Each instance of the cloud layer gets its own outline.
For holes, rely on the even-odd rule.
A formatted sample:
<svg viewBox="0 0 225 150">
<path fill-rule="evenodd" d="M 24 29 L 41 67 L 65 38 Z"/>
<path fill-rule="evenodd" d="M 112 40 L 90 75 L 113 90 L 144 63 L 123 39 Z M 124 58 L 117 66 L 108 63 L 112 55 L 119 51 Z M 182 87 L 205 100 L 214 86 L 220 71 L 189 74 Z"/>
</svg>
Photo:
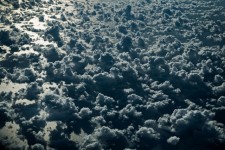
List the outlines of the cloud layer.
<svg viewBox="0 0 225 150">
<path fill-rule="evenodd" d="M 204 149 L 212 150 L 225 148 L 225 120 L 223 116 L 225 109 L 225 34 L 224 7 L 221 0 L 211 1 L 172 0 L 168 1 L 163 0 L 157 1 L 152 0 L 128 1 L 56 1 L 41 0 L 31 1 L 15 1 L 0 1 L 1 10 L 0 30 L 0 146 L 9 149 L 78 149 L 122 149 Z"/>
</svg>

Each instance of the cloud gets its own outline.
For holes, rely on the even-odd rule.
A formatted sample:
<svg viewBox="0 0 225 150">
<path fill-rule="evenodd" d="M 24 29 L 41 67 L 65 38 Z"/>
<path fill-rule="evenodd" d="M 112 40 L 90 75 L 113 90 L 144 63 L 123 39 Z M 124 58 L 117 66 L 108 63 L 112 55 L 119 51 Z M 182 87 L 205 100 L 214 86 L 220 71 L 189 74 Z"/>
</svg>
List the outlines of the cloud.
<svg viewBox="0 0 225 150">
<path fill-rule="evenodd" d="M 96 142 L 93 143 L 89 144 L 86 146 L 86 149 L 89 150 L 94 150 L 95 149 L 96 150 L 100 150 L 101 148 L 100 144 Z"/>
<path fill-rule="evenodd" d="M 133 41 L 131 37 L 129 36 L 123 36 L 121 40 L 121 41 L 117 46 L 118 49 L 126 52 L 129 51 L 130 51 L 130 50 L 132 46 L 132 41 Z"/>
<path fill-rule="evenodd" d="M 118 27 L 118 31 L 124 34 L 125 34 L 129 33 L 127 32 L 127 28 L 123 25 L 119 25 Z"/>
<path fill-rule="evenodd" d="M 47 59 L 49 62 L 54 62 L 61 59 L 62 58 L 62 54 L 58 51 L 60 50 L 55 47 L 56 46 L 50 45 L 49 47 L 44 50 L 44 55 Z"/>
<path fill-rule="evenodd" d="M 217 149 L 224 146 L 224 93 L 224 35 L 223 8 L 217 6 L 219 2 L 188 1 L 148 1 L 144 0 L 128 2 L 120 1 L 116 2 L 107 2 L 87 1 L 83 2 L 47 1 L 20 1 L 15 0 L 14 7 L 8 4 L 13 2 L 0 2 L 3 16 L 0 20 L 0 67 L 0 89 L 3 89 L 0 95 L 0 126 L 4 132 L 10 130 L 9 122 L 14 122 L 18 125 L 18 129 L 15 133 L 15 137 L 24 141 L 21 147 L 33 149 L 151 149 Z M 11 138 L 1 138 L 2 145 L 12 145 Z M 33 29 L 36 25 L 35 19 L 46 31 Z M 8 92 L 4 92 L 5 88 L 15 88 Z M 14 144 L 12 148 L 20 148 L 19 144 Z M 20 11 L 15 11 L 18 6 Z"/>
<path fill-rule="evenodd" d="M 113 57 L 110 53 L 106 52 L 102 54 L 101 55 L 99 59 L 100 64 L 103 69 L 109 70 L 113 65 L 115 61 Z"/>
<path fill-rule="evenodd" d="M 112 98 L 104 95 L 100 93 L 99 93 L 97 97 L 96 98 L 96 103 L 101 105 L 102 106 L 107 105 L 105 106 L 109 106 L 113 104 L 114 102 L 115 104 L 115 100 Z"/>
<path fill-rule="evenodd" d="M 2 67 L 0 67 L 0 79 L 2 79 L 7 75 L 7 71 Z"/>
<path fill-rule="evenodd" d="M 73 141 L 72 141 L 66 137 L 66 135 L 65 134 L 61 134 L 62 131 L 63 133 L 63 130 L 61 126 L 59 125 L 58 125 L 55 130 L 53 130 L 50 134 L 50 145 L 52 148 L 59 149 L 78 149 L 78 148 L 77 144 Z"/>
<path fill-rule="evenodd" d="M 125 119 L 130 119 L 130 117 L 133 118 L 138 118 L 142 116 L 142 113 L 137 111 L 134 106 L 133 106 L 130 104 L 129 104 L 119 112 L 120 116 L 121 117 Z"/>
<path fill-rule="evenodd" d="M 143 99 L 141 96 L 134 94 L 129 94 L 127 97 L 129 103 L 134 104 L 132 105 L 139 104 L 143 103 L 144 100 Z"/>
<path fill-rule="evenodd" d="M 155 147 L 157 145 L 157 141 L 160 140 L 160 134 L 156 132 L 153 128 L 141 127 L 140 127 L 138 131 L 137 131 L 135 135 L 136 141 L 138 141 L 138 145 L 136 146 L 140 149 L 147 149 Z"/>
<path fill-rule="evenodd" d="M 115 129 L 111 129 L 105 126 L 104 126 L 100 128 L 95 131 L 95 135 L 97 139 L 101 144 L 103 148 L 119 148 L 117 149 L 125 148 L 127 144 L 127 142 L 122 131 Z"/>
<path fill-rule="evenodd" d="M 6 122 L 11 120 L 10 112 L 7 111 L 7 106 L 4 106 L 4 104 L 0 104 L 0 109 L 1 107 L 0 112 L 1 119 L 0 128 L 1 128 L 5 126 Z"/>
<path fill-rule="evenodd" d="M 221 96 L 221 98 L 220 96 L 217 102 L 219 105 L 225 106 L 225 96 Z"/>
<path fill-rule="evenodd" d="M 79 112 L 79 116 L 82 118 L 90 117 L 92 115 L 92 111 L 88 108 L 82 108 Z"/>
<path fill-rule="evenodd" d="M 39 95 L 42 91 L 42 88 L 38 85 L 39 84 L 35 82 L 31 82 L 27 87 L 26 92 L 26 96 L 25 97 L 30 100 L 37 99 L 38 97 L 38 93 Z"/>
<path fill-rule="evenodd" d="M 220 95 L 225 92 L 225 83 L 224 81 L 221 85 L 213 87 L 213 91 L 216 95 Z"/>
<path fill-rule="evenodd" d="M 1 44 L 7 45 L 8 46 L 14 43 L 16 42 L 12 40 L 10 36 L 10 31 L 8 30 L 1 30 L 0 33 Z"/>
<path fill-rule="evenodd" d="M 174 122 L 173 127 L 174 125 L 174 129 L 177 134 L 183 134 L 185 132 L 189 131 L 189 129 L 196 129 L 201 128 L 202 125 L 207 121 L 207 117 L 213 116 L 213 114 L 207 111 L 201 112 L 197 110 L 193 110 L 189 111 L 186 109 L 175 109 L 173 113 L 170 118 L 172 123 L 173 122 Z"/>
<path fill-rule="evenodd" d="M 173 136 L 167 139 L 167 143 L 171 144 L 172 145 L 177 145 L 179 142 L 180 138 L 175 136 Z"/>
<path fill-rule="evenodd" d="M 43 145 L 39 144 L 34 144 L 36 145 L 32 145 L 31 148 L 33 150 L 44 150 L 45 149 Z"/>
<path fill-rule="evenodd" d="M 75 117 L 75 113 L 78 111 L 76 106 L 72 98 L 63 98 L 56 94 L 52 93 L 47 93 L 49 94 L 44 95 L 42 99 L 43 102 L 42 102 L 44 106 L 47 106 L 47 111 L 49 115 L 47 119 L 52 120 L 62 120 L 64 121 L 69 120 Z M 69 116 L 71 117 L 64 117 L 66 116 L 70 115 Z"/>
</svg>

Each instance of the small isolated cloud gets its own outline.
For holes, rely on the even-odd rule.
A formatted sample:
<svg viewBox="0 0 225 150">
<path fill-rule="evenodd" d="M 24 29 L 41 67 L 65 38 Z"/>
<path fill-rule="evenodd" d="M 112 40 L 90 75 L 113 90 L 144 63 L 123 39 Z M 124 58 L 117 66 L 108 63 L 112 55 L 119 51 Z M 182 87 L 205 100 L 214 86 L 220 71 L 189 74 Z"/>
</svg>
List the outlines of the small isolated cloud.
<svg viewBox="0 0 225 150">
<path fill-rule="evenodd" d="M 167 139 L 167 143 L 171 144 L 172 145 L 177 145 L 179 142 L 180 138 L 175 136 L 173 136 Z"/>
</svg>

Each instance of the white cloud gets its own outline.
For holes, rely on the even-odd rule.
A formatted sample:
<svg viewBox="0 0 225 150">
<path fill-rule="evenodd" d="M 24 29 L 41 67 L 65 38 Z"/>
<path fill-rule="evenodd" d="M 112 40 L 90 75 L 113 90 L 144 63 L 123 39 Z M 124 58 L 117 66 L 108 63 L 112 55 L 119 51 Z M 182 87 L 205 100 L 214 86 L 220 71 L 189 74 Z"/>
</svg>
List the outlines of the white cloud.
<svg viewBox="0 0 225 150">
<path fill-rule="evenodd" d="M 175 136 L 173 136 L 167 139 L 167 143 L 174 145 L 177 145 L 179 142 L 180 138 Z"/>
<path fill-rule="evenodd" d="M 0 76 L 1 83 L 0 104 L 1 131 L 8 131 L 8 121 L 16 122 L 20 128 L 15 134 L 17 144 L 22 142 L 17 137 L 23 138 L 22 147 L 33 149 L 76 149 L 170 149 L 179 147 L 181 149 L 208 149 L 215 149 L 219 146 L 224 146 L 224 119 L 220 119 L 225 105 L 224 95 L 225 91 L 224 72 L 225 58 L 223 8 L 215 5 L 220 2 L 190 1 L 167 1 L 163 0 L 153 1 L 148 0 L 107 2 L 93 1 L 50 1 L 46 0 L 33 2 L 21 1 L 19 6 L 16 0 L 12 2 L 1 2 L 0 6 L 5 5 L 2 11 L 3 16 L 0 20 Z M 12 138 L 8 136 L 9 140 L 1 138 L 2 144 L 9 145 Z M 56 124 L 47 131 L 50 126 L 48 121 L 52 121 Z M 7 3 L 13 3 L 14 7 L 19 9 L 15 10 Z M 71 135 L 80 140 L 71 141 Z M 12 148 L 21 148 L 18 144 Z"/>
</svg>

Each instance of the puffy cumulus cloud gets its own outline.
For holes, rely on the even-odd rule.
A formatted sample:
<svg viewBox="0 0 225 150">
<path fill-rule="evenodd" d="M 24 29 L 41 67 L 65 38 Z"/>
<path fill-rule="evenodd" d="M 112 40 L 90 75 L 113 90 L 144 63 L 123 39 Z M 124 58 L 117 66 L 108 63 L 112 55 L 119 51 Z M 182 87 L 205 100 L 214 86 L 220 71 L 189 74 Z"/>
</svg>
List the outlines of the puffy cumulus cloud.
<svg viewBox="0 0 225 150">
<path fill-rule="evenodd" d="M 171 136 L 171 137 L 167 139 L 167 143 L 174 145 L 177 145 L 179 142 L 180 138 L 175 136 Z"/>
<path fill-rule="evenodd" d="M 1 119 L 0 128 L 1 128 L 5 126 L 6 122 L 11 120 L 11 116 L 9 111 L 6 109 L 8 109 L 6 104 L 5 106 L 3 103 L 0 103 L 0 114 L 1 118 L 0 121 Z"/>
<path fill-rule="evenodd" d="M 223 95 L 223 94 L 225 91 L 225 83 L 224 81 L 221 85 L 213 87 L 213 92 L 217 95 Z"/>
<path fill-rule="evenodd" d="M 219 141 L 218 143 L 222 144 L 224 141 L 224 132 L 223 125 L 213 120 L 213 118 L 215 114 L 207 110 L 201 110 L 203 111 L 198 110 L 180 109 L 176 109 L 172 114 L 170 117 L 170 121 L 172 129 L 171 131 L 173 132 L 181 138 L 182 143 L 183 144 L 186 142 L 182 141 L 183 138 L 187 138 L 191 141 L 193 141 L 189 138 L 192 138 L 197 141 L 198 141 L 199 144 L 195 145 L 192 143 L 187 144 L 191 147 L 198 147 L 200 143 L 201 144 L 205 145 L 203 147 L 207 146 L 205 144 L 209 142 L 211 145 L 215 146 L 215 141 Z M 196 138 L 200 136 L 200 139 Z"/>
<path fill-rule="evenodd" d="M 149 119 L 144 121 L 144 125 L 142 126 L 149 127 L 150 127 L 154 129 L 155 127 L 156 129 L 158 125 L 156 121 L 157 120 Z"/>
<path fill-rule="evenodd" d="M 117 27 L 119 32 L 124 33 L 122 34 L 127 34 L 128 32 L 126 26 L 122 25 L 118 25 L 118 27 Z"/>
<path fill-rule="evenodd" d="M 9 45 L 8 46 L 12 44 L 13 43 L 14 43 L 16 42 L 12 40 L 10 36 L 10 31 L 8 30 L 1 30 L 0 33 L 1 40 L 1 44 L 5 45 Z"/>
<path fill-rule="evenodd" d="M 158 92 L 154 92 L 154 95 L 153 93 L 152 98 L 156 101 L 160 101 L 167 100 L 168 99 L 168 95 L 167 95 L 164 93 L 160 91 Z"/>
<path fill-rule="evenodd" d="M 61 40 L 60 33 L 60 25 L 58 24 L 53 24 L 53 26 L 48 28 L 46 32 L 45 33 L 46 38 L 51 41 L 52 40 L 56 41 L 58 45 L 58 46 L 62 46 L 63 41 Z"/>
<path fill-rule="evenodd" d="M 119 113 L 121 118 L 128 119 L 134 118 L 138 118 L 142 116 L 142 112 L 138 112 L 135 107 L 130 104 L 129 104 L 121 110 L 120 111 Z"/>
<path fill-rule="evenodd" d="M 65 133 L 61 134 L 64 130 L 63 128 L 63 124 L 60 122 L 58 122 L 56 127 L 57 128 L 52 131 L 51 131 L 49 136 L 50 138 L 49 143 L 50 141 L 49 145 L 51 148 L 60 149 L 76 149 L 74 150 L 78 149 L 78 147 L 77 143 L 69 139 L 67 135 Z"/>
<path fill-rule="evenodd" d="M 31 148 L 33 150 L 44 150 L 45 149 L 43 145 L 39 144 L 34 144 L 36 145 L 32 145 Z"/>
<path fill-rule="evenodd" d="M 225 96 L 221 96 L 221 98 L 220 96 L 217 102 L 219 105 L 225 106 Z"/>
<path fill-rule="evenodd" d="M 21 45 L 29 44 L 32 40 L 27 33 L 25 33 L 21 35 L 18 40 L 18 43 Z"/>
<path fill-rule="evenodd" d="M 47 69 L 47 80 L 49 81 L 53 81 L 57 83 L 57 82 L 64 81 L 67 83 L 72 83 L 72 82 L 76 83 L 79 82 L 80 79 L 79 78 L 77 75 L 77 74 L 76 70 L 75 70 L 73 65 L 70 65 L 66 66 L 63 62 L 59 61 L 54 61 L 56 62 L 47 64 L 45 68 Z M 79 65 L 78 63 L 77 66 Z"/>
<path fill-rule="evenodd" d="M 168 108 L 174 106 L 172 105 L 172 101 L 170 100 L 161 100 L 157 102 L 147 102 L 146 105 L 143 106 L 143 107 L 145 111 L 143 112 L 145 117 L 150 118 L 148 117 L 152 118 L 156 118 L 163 114 L 164 113 L 166 112 L 163 110 L 168 109 L 170 109 Z"/>
<path fill-rule="evenodd" d="M 192 73 L 188 74 L 188 79 L 190 82 L 194 82 L 201 83 L 204 79 L 204 77 L 203 76 L 196 73 Z"/>
<path fill-rule="evenodd" d="M 81 118 L 86 118 L 91 116 L 92 115 L 92 111 L 88 108 L 83 108 L 78 112 L 80 113 L 78 113 Z"/>
<path fill-rule="evenodd" d="M 155 90 L 161 90 L 165 93 L 169 93 L 169 94 L 173 91 L 175 90 L 173 86 L 170 82 L 171 81 L 166 81 L 161 83 L 157 81 L 155 81 L 151 83 L 151 88 Z"/>
<path fill-rule="evenodd" d="M 46 124 L 45 125 L 45 120 L 41 122 L 40 120 L 39 122 L 33 118 L 35 118 L 36 117 L 32 117 L 29 121 L 26 117 L 26 120 L 23 116 L 22 118 L 17 117 L 21 120 L 16 121 L 19 123 L 20 127 L 20 128 L 17 133 L 20 138 L 22 138 L 26 139 L 28 145 L 30 146 L 38 143 L 43 145 L 45 146 L 46 144 L 46 140 L 45 142 L 44 137 L 43 128 L 44 128 Z"/>
<path fill-rule="evenodd" d="M 103 116 L 99 116 L 95 117 L 92 117 L 92 120 L 90 121 L 97 123 L 99 125 L 103 125 L 107 122 L 106 121 Z"/>
<path fill-rule="evenodd" d="M 115 100 L 112 98 L 104 95 L 100 93 L 99 93 L 96 98 L 96 104 L 99 104 L 101 106 L 107 105 L 105 106 L 111 106 L 114 102 L 115 104 Z"/>
<path fill-rule="evenodd" d="M 17 54 L 13 53 L 13 54 L 6 55 L 0 62 L 1 66 L 5 68 L 8 73 L 12 73 L 10 74 L 9 74 L 8 78 L 15 82 L 20 82 L 15 80 L 18 78 L 18 75 L 14 74 L 14 70 L 16 72 L 18 72 L 20 68 L 21 69 L 30 68 L 30 64 L 36 63 L 39 62 L 39 58 L 40 54 L 32 53 L 27 53 Z"/>
<path fill-rule="evenodd" d="M 132 13 L 132 6 L 128 4 L 124 9 L 123 11 L 125 11 L 123 13 L 124 17 L 128 20 L 132 19 L 134 17 Z"/>
<path fill-rule="evenodd" d="M 160 135 L 160 134 L 155 131 L 154 129 L 145 127 L 141 127 L 136 133 L 137 136 L 139 140 L 142 139 L 150 139 L 155 140 L 159 139 Z"/>
<path fill-rule="evenodd" d="M 101 148 L 100 144 L 96 142 L 95 142 L 93 143 L 92 143 L 86 146 L 86 149 L 89 150 L 94 150 L 92 149 L 100 150 Z"/>
<path fill-rule="evenodd" d="M 97 49 L 104 51 L 105 51 L 104 48 L 105 48 L 109 49 L 107 48 L 112 48 L 112 44 L 111 41 L 110 41 L 108 36 L 102 36 L 102 37 L 98 35 L 96 35 L 90 40 L 90 44 L 94 45 L 92 46 L 92 50 L 99 50 Z M 100 28 L 99 30 L 101 30 Z"/>
<path fill-rule="evenodd" d="M 122 37 L 122 38 L 120 43 L 118 43 L 117 47 L 119 50 L 126 51 L 124 52 L 130 51 L 130 50 L 132 46 L 133 41 L 131 37 L 129 36 L 126 36 Z"/>
<path fill-rule="evenodd" d="M 97 139 L 90 135 L 88 135 L 84 137 L 82 143 L 80 144 L 80 148 L 83 149 L 89 149 L 90 150 L 95 149 L 99 150 L 103 148 L 102 147 L 100 143 L 99 143 Z"/>
<path fill-rule="evenodd" d="M 42 104 L 43 106 L 47 106 L 47 111 L 49 115 L 48 118 L 50 120 L 64 120 L 64 121 L 70 118 L 76 117 L 74 116 L 77 111 L 78 111 L 76 106 L 74 102 L 73 103 L 73 99 L 68 97 L 64 98 L 59 96 L 59 95 L 53 93 L 49 93 L 45 95 L 44 95 L 42 99 Z M 66 119 L 65 116 L 66 116 L 71 116 Z M 72 116 L 70 115 L 73 114 L 74 114 Z"/>
<path fill-rule="evenodd" d="M 173 123 L 173 128 L 177 134 L 181 134 L 186 133 L 187 135 L 187 132 L 193 129 L 199 129 L 209 120 L 214 116 L 214 113 L 205 110 L 205 111 L 194 110 L 182 109 L 175 109 L 171 115 L 170 118 Z"/>
<path fill-rule="evenodd" d="M 65 86 L 61 86 L 64 88 L 62 90 L 64 94 L 71 98 L 78 100 L 78 102 L 88 102 L 90 96 L 89 94 L 89 90 L 91 90 L 90 87 L 86 86 L 86 83 L 82 82 L 79 84 L 65 84 Z"/>
<path fill-rule="evenodd" d="M 44 56 L 46 57 L 49 62 L 54 62 L 58 60 L 62 59 L 63 55 L 64 54 L 60 53 L 59 49 L 53 45 L 50 45 L 50 46 L 46 48 L 43 52 L 44 52 Z"/>
<path fill-rule="evenodd" d="M 104 73 L 100 73 L 93 76 L 93 80 L 95 81 L 95 84 L 99 91 L 104 94 L 105 93 L 107 93 L 113 90 L 114 86 L 116 88 L 118 80 L 111 74 L 110 74 L 107 72 L 102 72 Z"/>
<path fill-rule="evenodd" d="M 137 39 L 137 43 L 138 47 L 142 48 L 146 48 L 146 42 L 145 38 L 138 37 L 140 38 Z"/>
<path fill-rule="evenodd" d="M 215 75 L 214 79 L 214 83 L 218 84 L 223 82 L 224 80 L 222 76 L 220 75 Z"/>
<path fill-rule="evenodd" d="M 113 57 L 110 53 L 106 52 L 102 54 L 99 59 L 101 65 L 103 69 L 109 70 L 111 68 L 115 61 Z"/>
<path fill-rule="evenodd" d="M 71 68 L 73 72 L 77 72 L 77 74 L 83 74 L 84 69 L 88 63 L 89 57 L 88 59 L 88 55 L 87 57 L 81 56 L 82 55 L 71 53 L 73 54 L 70 54 L 64 57 L 63 60 L 63 61 L 66 65 L 67 66 Z"/>
<path fill-rule="evenodd" d="M 5 76 L 6 78 L 7 72 L 3 67 L 0 67 L 0 79 L 3 79 Z"/>
<path fill-rule="evenodd" d="M 124 78 L 123 81 L 124 83 L 132 85 L 131 86 L 131 87 L 135 86 L 135 82 L 136 84 L 138 79 L 138 74 L 137 70 L 126 61 L 121 61 L 123 62 L 120 62 L 116 64 L 115 64 L 118 68 L 121 73 L 122 77 Z M 124 56 L 126 57 L 126 53 Z"/>
<path fill-rule="evenodd" d="M 142 104 L 144 100 L 141 96 L 134 94 L 129 94 L 127 97 L 128 103 L 129 103 L 133 104 L 131 105 Z"/>
<path fill-rule="evenodd" d="M 25 99 L 26 98 L 30 100 L 33 100 L 38 98 L 38 93 L 39 95 L 42 91 L 43 90 L 42 87 L 39 86 L 37 82 L 31 82 L 27 87 L 25 95 Z"/>
<path fill-rule="evenodd" d="M 124 149 L 127 145 L 128 143 L 123 133 L 124 132 L 117 129 L 111 129 L 108 127 L 104 126 L 100 128 L 95 131 L 94 135 L 95 135 L 97 140 L 98 140 L 102 147 L 102 148 L 107 149 L 109 148 L 114 149 Z"/>
<path fill-rule="evenodd" d="M 23 103 L 20 103 L 16 104 L 12 107 L 15 109 L 15 113 L 17 113 L 17 117 L 16 120 L 19 119 L 17 120 L 29 119 L 35 116 L 39 113 L 39 108 L 38 104 L 33 103 L 25 105 Z"/>
<path fill-rule="evenodd" d="M 34 82 L 35 81 L 37 76 L 35 71 L 30 68 L 26 68 L 24 71 L 24 76 L 28 78 L 28 82 Z"/>
<path fill-rule="evenodd" d="M 135 134 L 135 140 L 138 142 L 136 146 L 138 150 L 139 149 L 149 149 L 153 148 L 157 146 L 158 142 L 160 139 L 160 133 L 156 132 L 153 128 L 141 127 Z"/>
<path fill-rule="evenodd" d="M 4 104 L 4 102 L 10 101 L 14 96 L 12 91 L 4 91 L 2 88 L 2 91 L 0 93 L 0 97 L 1 101 L 0 102 L 1 102 L 3 106 L 6 106 L 4 105 L 3 104 Z"/>
<path fill-rule="evenodd" d="M 21 1 L 15 8 L 19 7 L 21 11 L 15 11 L 13 7 L 3 7 L 2 11 L 3 15 L 0 19 L 0 51 L 2 55 L 0 59 L 0 90 L 12 82 L 16 85 L 25 85 L 25 87 L 17 90 L 17 86 L 9 92 L 0 92 L 0 117 L 2 130 L 7 130 L 7 122 L 15 121 L 20 128 L 16 134 L 24 140 L 26 145 L 31 149 L 141 149 L 218 149 L 224 146 L 224 84 L 225 49 L 224 44 L 224 28 L 225 24 L 223 20 L 224 13 L 221 2 L 215 1 L 206 2 L 202 0 L 196 1 L 187 0 L 183 1 L 157 1 L 141 0 L 128 3 L 123 1 L 111 2 L 87 1 L 83 2 L 77 1 L 34 1 Z M 52 122 L 56 123 L 56 128 L 47 129 Z M 5 137 L 3 144 L 7 145 Z M 0 2 L 1 5 L 9 2 Z M 21 148 L 14 144 L 16 148 Z"/>
</svg>

